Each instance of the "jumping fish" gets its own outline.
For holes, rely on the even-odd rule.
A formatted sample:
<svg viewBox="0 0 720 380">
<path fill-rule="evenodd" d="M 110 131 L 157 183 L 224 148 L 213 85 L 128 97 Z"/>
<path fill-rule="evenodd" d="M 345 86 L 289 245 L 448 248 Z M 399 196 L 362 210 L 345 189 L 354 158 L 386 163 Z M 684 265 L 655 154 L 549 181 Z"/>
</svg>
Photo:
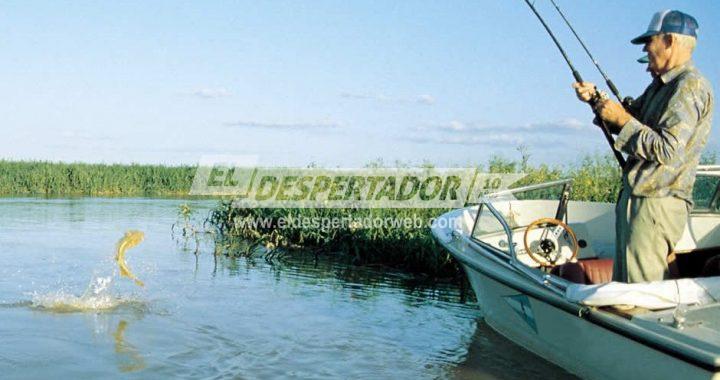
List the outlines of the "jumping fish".
<svg viewBox="0 0 720 380">
<path fill-rule="evenodd" d="M 144 240 L 144 233 L 141 231 L 131 230 L 126 232 L 124 236 L 117 243 L 115 259 L 118 264 L 120 275 L 132 279 L 138 286 L 144 286 L 144 283 L 137 278 L 129 269 L 125 260 L 125 253 L 127 250 L 136 246 Z"/>
</svg>

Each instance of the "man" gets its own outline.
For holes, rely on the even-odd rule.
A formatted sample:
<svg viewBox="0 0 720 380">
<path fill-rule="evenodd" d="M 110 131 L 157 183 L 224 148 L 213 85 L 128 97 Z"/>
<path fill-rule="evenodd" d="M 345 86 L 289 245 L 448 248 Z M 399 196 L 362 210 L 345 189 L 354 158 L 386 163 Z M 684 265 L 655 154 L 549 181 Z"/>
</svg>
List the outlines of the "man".
<svg viewBox="0 0 720 380">
<path fill-rule="evenodd" d="M 713 106 L 713 93 L 709 83 L 692 64 L 691 58 L 696 42 L 698 23 L 692 16 L 678 11 L 663 11 L 655 14 L 646 33 L 632 40 L 632 44 L 643 44 L 647 57 L 641 58 L 640 62 L 646 62 L 653 81 L 639 98 L 625 108 L 619 103 L 609 100 L 599 100 L 596 105 L 597 114 L 617 136 L 615 148 L 628 154 L 622 177 L 623 185 L 616 209 L 616 256 L 613 272 L 613 281 L 634 282 L 656 281 L 669 278 L 668 257 L 683 233 L 692 203 L 691 197 L 697 166 L 710 131 Z M 588 102 L 597 95 L 593 83 L 573 83 L 579 100 Z"/>
</svg>

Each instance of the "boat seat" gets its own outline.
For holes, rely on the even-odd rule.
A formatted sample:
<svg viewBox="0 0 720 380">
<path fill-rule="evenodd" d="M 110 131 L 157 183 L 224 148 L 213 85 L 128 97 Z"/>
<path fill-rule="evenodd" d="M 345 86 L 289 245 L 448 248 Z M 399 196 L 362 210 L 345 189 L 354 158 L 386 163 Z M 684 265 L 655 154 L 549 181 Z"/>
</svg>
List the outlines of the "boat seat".
<svg viewBox="0 0 720 380">
<path fill-rule="evenodd" d="M 570 262 L 557 266 L 552 269 L 551 273 L 571 282 L 581 284 L 600 284 L 607 283 L 612 281 L 613 263 L 613 259 L 583 259 L 576 262 Z"/>
</svg>

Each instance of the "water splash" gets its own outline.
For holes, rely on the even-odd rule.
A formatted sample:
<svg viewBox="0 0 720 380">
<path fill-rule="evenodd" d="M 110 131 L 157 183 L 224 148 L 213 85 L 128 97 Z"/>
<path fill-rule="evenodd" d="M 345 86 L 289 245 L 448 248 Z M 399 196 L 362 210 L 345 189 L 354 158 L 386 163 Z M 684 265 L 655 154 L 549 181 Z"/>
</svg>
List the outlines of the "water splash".
<svg viewBox="0 0 720 380">
<path fill-rule="evenodd" d="M 61 289 L 57 291 L 44 294 L 32 293 L 32 298 L 30 302 L 30 307 L 59 313 L 66 313 L 92 311 L 108 311 L 123 305 L 144 305 L 140 300 L 120 297 L 112 294 L 113 276 L 102 276 L 94 275 L 82 295 L 78 296 Z M 126 232 L 124 236 L 118 241 L 116 248 L 115 259 L 118 265 L 120 275 L 131 279 L 139 286 L 144 286 L 143 282 L 136 277 L 127 266 L 124 256 L 127 250 L 138 245 L 144 238 L 143 232 L 131 230 Z"/>
<path fill-rule="evenodd" d="M 112 276 L 108 277 L 93 277 L 84 293 L 80 296 L 69 293 L 62 289 L 58 291 L 44 294 L 32 293 L 31 307 L 57 312 L 105 311 L 113 309 L 127 300 L 113 296 L 110 291 L 112 283 Z"/>
</svg>

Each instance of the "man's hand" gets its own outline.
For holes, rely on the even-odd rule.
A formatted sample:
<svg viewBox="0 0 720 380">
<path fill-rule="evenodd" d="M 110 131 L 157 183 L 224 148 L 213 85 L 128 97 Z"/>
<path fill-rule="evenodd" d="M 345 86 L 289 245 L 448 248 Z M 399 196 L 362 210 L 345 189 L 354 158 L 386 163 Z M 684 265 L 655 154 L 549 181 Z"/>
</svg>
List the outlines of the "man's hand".
<svg viewBox="0 0 720 380">
<path fill-rule="evenodd" d="M 588 102 L 595 97 L 597 91 L 596 87 L 593 83 L 587 82 L 576 82 L 571 86 L 575 89 L 577 98 L 582 101 L 587 103 Z"/>
<path fill-rule="evenodd" d="M 595 108 L 599 116 L 606 122 L 614 125 L 618 127 L 624 126 L 632 117 L 624 108 L 621 104 L 611 100 L 603 100 L 598 102 Z"/>
</svg>

